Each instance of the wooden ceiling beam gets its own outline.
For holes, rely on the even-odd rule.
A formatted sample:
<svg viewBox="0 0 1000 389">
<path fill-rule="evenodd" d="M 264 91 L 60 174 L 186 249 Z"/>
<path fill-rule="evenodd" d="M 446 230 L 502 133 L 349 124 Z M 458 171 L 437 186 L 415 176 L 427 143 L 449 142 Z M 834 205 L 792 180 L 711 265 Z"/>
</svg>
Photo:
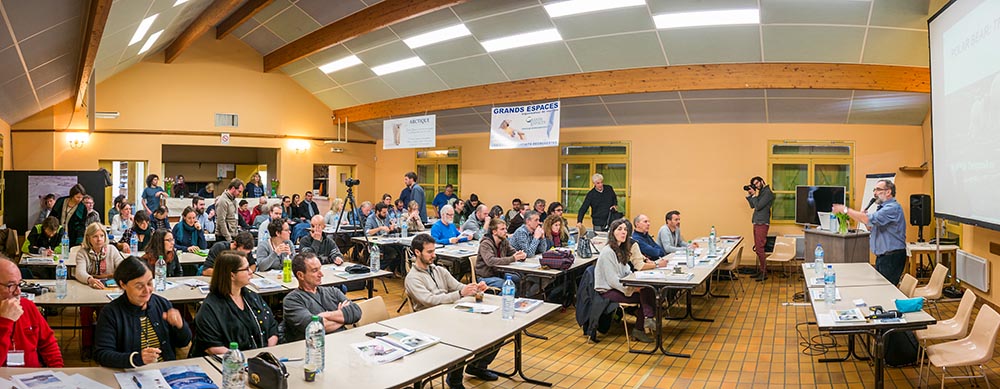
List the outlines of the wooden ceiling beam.
<svg viewBox="0 0 1000 389">
<path fill-rule="evenodd" d="M 72 101 L 74 101 L 74 109 L 79 109 L 82 105 L 86 90 L 93 74 L 94 67 L 98 50 L 112 6 L 113 0 L 92 0 L 90 4 L 84 38 L 82 44 L 82 49 L 77 76 L 77 87 L 74 91 Z"/>
<path fill-rule="evenodd" d="M 347 119 L 352 122 L 442 110 L 530 101 L 537 101 L 576 97 L 671 91 L 750 89 L 839 89 L 930 93 L 929 68 L 923 67 L 853 64 L 807 63 L 745 63 L 741 64 L 714 64 L 640 68 L 561 75 L 467 87 L 399 98 L 333 110 L 334 117 Z"/>
<path fill-rule="evenodd" d="M 275 0 L 248 0 L 247 2 L 219 24 L 216 29 L 216 39 L 222 39 L 260 11 L 271 4 Z"/>
<path fill-rule="evenodd" d="M 468 0 L 384 0 L 319 29 L 281 47 L 264 57 L 264 71 L 269 72 L 305 57 L 372 31 L 376 30 L 438 10 L 466 2 Z"/>
<path fill-rule="evenodd" d="M 242 0 L 214 0 L 212 4 L 207 7 L 165 50 L 165 63 L 171 63 L 187 48 L 195 42 L 195 41 L 230 15 L 241 5 Z"/>
</svg>

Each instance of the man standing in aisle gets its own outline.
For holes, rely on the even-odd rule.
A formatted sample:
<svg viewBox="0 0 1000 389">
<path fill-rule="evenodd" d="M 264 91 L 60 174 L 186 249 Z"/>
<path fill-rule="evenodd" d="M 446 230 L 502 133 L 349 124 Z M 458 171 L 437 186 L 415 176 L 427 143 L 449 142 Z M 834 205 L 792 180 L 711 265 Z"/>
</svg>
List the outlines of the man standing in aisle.
<svg viewBox="0 0 1000 389">
<path fill-rule="evenodd" d="M 464 297 L 474 296 L 478 292 L 482 292 L 487 289 L 487 285 L 481 281 L 477 284 L 463 284 L 456 280 L 446 268 L 435 265 L 435 250 L 436 242 L 429 234 L 418 234 L 412 239 L 411 248 L 416 258 L 414 262 L 412 271 L 407 274 L 404 282 L 406 293 L 413 302 L 414 310 L 418 311 L 443 304 L 452 304 Z M 494 381 L 498 379 L 497 375 L 491 372 L 487 368 L 497 355 L 498 349 L 484 354 L 479 354 L 474 357 L 475 361 L 471 363 L 465 368 L 465 372 L 485 381 Z M 458 368 L 447 373 L 447 384 L 450 389 L 464 389 L 462 369 Z"/>
<path fill-rule="evenodd" d="M 870 243 L 871 249 L 876 256 L 875 269 L 893 285 L 898 284 L 906 263 L 906 219 L 902 208 L 895 198 L 896 190 L 895 184 L 889 180 L 883 179 L 876 182 L 874 190 L 874 197 L 878 205 L 876 210 L 870 214 L 848 208 L 842 204 L 834 204 L 832 210 L 836 213 L 845 213 L 853 219 L 868 226 L 870 232 Z"/>
<path fill-rule="evenodd" d="M 578 213 L 577 225 L 581 225 L 585 214 L 590 210 L 592 219 L 593 227 L 595 231 L 605 231 L 611 220 L 609 220 L 612 210 L 617 211 L 617 197 L 612 186 L 603 184 L 604 178 L 602 174 L 598 173 L 592 176 L 592 180 L 594 187 L 587 193 Z"/>
<path fill-rule="evenodd" d="M 231 241 L 234 236 L 239 232 L 239 226 L 237 218 L 239 217 L 237 205 L 235 199 L 243 192 L 244 184 L 240 179 L 234 178 L 230 183 L 226 191 L 221 194 L 215 201 L 217 219 L 217 240 Z"/>
<path fill-rule="evenodd" d="M 404 184 L 408 190 L 410 188 L 409 200 L 416 201 L 419 206 L 419 211 L 421 220 L 423 223 L 427 223 L 426 197 L 424 189 L 417 183 L 418 177 L 415 172 L 410 171 L 404 175 Z M 405 188 L 400 197 L 403 198 L 406 193 L 406 189 Z M 410 204 L 407 201 L 406 204 Z"/>
<path fill-rule="evenodd" d="M 756 176 L 751 179 L 751 184 L 747 189 L 748 194 L 746 198 L 750 206 L 753 210 L 752 218 L 754 241 L 754 250 L 757 255 L 759 266 L 759 272 L 753 277 L 759 281 L 767 280 L 765 247 L 769 228 L 769 223 L 771 215 L 771 208 L 775 197 L 769 186 L 767 186 L 762 177 Z"/>
</svg>

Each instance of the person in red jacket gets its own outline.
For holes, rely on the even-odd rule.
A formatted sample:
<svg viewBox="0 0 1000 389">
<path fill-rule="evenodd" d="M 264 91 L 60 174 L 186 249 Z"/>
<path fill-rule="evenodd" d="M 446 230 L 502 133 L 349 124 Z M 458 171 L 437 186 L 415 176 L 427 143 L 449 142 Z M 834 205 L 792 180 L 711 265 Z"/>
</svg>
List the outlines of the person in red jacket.
<svg viewBox="0 0 1000 389">
<path fill-rule="evenodd" d="M 0 366 L 15 367 L 64 367 L 63 359 L 53 331 L 32 301 L 20 297 L 21 272 L 10 259 L 0 255 Z"/>
</svg>

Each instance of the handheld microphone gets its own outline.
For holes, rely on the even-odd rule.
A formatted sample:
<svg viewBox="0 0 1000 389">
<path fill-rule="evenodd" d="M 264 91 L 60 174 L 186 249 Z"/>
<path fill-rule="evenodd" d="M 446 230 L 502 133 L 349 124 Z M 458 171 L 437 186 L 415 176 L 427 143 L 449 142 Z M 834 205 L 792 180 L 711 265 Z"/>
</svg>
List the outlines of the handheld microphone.
<svg viewBox="0 0 1000 389">
<path fill-rule="evenodd" d="M 868 319 L 887 319 L 902 318 L 904 314 L 897 310 L 889 310 L 880 313 L 876 313 L 869 316 L 868 315 Z"/>
<path fill-rule="evenodd" d="M 876 197 L 873 197 L 868 204 L 864 209 L 862 212 L 865 213 L 872 205 L 876 203 L 877 199 Z"/>
</svg>

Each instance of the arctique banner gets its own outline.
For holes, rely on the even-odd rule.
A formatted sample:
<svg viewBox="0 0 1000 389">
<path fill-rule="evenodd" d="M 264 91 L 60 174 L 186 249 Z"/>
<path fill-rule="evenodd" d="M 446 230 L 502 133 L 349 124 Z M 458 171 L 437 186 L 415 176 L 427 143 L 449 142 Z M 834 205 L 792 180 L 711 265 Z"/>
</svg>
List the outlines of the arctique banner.
<svg viewBox="0 0 1000 389">
<path fill-rule="evenodd" d="M 436 127 L 436 115 L 420 116 L 388 120 L 383 121 L 383 149 L 393 149 L 414 148 L 435 147 Z"/>
<path fill-rule="evenodd" d="M 559 101 L 553 101 L 544 103 L 521 106 L 501 107 L 492 108 L 490 139 L 490 149 L 506 149 L 552 147 L 557 147 L 559 143 L 559 124 L 560 118 Z"/>
</svg>

